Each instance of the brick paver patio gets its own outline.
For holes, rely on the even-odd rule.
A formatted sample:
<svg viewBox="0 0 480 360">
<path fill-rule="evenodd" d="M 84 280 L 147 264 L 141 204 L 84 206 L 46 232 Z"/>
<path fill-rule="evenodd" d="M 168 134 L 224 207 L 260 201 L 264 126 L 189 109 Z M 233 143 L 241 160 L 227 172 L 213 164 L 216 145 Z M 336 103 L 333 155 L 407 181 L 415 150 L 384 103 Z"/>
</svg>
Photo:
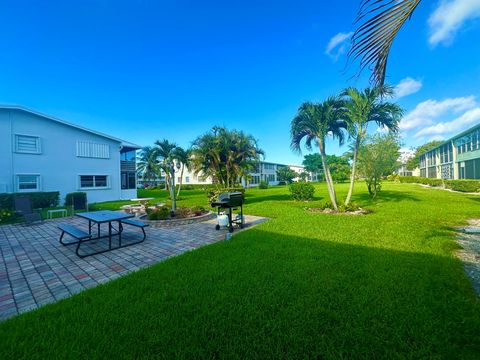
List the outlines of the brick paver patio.
<svg viewBox="0 0 480 360">
<path fill-rule="evenodd" d="M 62 246 L 58 241 L 61 231 L 56 227 L 60 223 L 70 223 L 87 231 L 88 224 L 85 220 L 76 217 L 44 221 L 43 223 L 29 226 L 18 224 L 0 226 L 0 320 L 22 313 L 59 300 L 100 284 L 190 250 L 225 239 L 227 230 L 214 230 L 215 220 L 168 228 L 146 228 L 147 238 L 145 242 L 82 259 L 75 255 L 75 246 Z M 141 236 L 139 228 L 125 227 L 123 238 L 127 241 Z M 265 218 L 246 216 L 247 228 L 266 220 Z M 107 238 L 100 242 L 108 243 Z"/>
</svg>

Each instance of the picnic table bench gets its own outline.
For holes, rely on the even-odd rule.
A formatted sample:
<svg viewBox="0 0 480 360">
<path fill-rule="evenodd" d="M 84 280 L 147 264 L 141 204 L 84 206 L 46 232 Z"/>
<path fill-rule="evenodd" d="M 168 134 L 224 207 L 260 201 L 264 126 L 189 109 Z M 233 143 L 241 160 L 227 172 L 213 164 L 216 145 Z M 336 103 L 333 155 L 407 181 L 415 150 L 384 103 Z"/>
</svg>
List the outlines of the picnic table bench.
<svg viewBox="0 0 480 360">
<path fill-rule="evenodd" d="M 129 220 L 135 215 L 112 211 L 107 210 L 105 211 L 99 211 L 79 213 L 75 215 L 88 220 L 88 232 L 85 231 L 73 225 L 67 224 L 62 224 L 57 227 L 62 231 L 59 241 L 64 246 L 76 244 L 76 254 L 81 258 L 128 246 L 134 245 L 143 242 L 146 238 L 146 233 L 144 229 L 148 225 L 136 220 Z M 122 240 L 123 224 L 141 228 L 143 235 L 142 239 L 132 242 L 122 244 Z M 80 252 L 81 245 L 91 241 L 99 240 L 100 239 L 109 239 L 108 249 L 90 252 L 85 254 Z M 108 234 L 104 235 L 101 234 L 101 224 L 108 223 Z M 63 239 L 65 233 L 77 240 L 75 241 L 66 243 Z M 118 236 L 118 246 L 112 246 L 112 237 Z M 92 228 L 97 223 L 97 232 L 95 237 L 92 233 Z M 116 229 L 111 223 L 118 223 Z"/>
</svg>

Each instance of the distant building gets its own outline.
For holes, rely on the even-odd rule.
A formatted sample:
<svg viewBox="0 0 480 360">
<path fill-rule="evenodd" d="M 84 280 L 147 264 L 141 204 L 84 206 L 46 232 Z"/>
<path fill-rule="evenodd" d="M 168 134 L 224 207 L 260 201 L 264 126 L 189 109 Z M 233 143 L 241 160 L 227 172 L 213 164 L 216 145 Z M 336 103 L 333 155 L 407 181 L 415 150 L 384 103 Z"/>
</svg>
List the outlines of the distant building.
<svg viewBox="0 0 480 360">
<path fill-rule="evenodd" d="M 411 158 L 415 156 L 415 151 L 413 150 L 407 149 L 405 149 L 401 150 L 400 156 L 398 160 L 401 165 L 399 167 L 395 172 L 401 176 L 419 176 L 420 174 L 420 170 L 418 167 L 412 170 L 407 169 L 407 163 Z"/>
<path fill-rule="evenodd" d="M 279 182 L 276 171 L 283 167 L 289 167 L 299 174 L 306 171 L 302 165 L 288 165 L 261 161 L 257 164 L 253 170 L 249 173 L 250 177 L 248 181 L 242 180 L 242 185 L 251 187 L 258 186 L 262 180 L 269 183 L 269 185 L 277 185 Z M 182 179 L 182 184 L 212 184 L 213 180 L 210 176 L 204 177 L 201 173 L 196 175 L 192 171 L 187 168 L 186 167 L 183 173 L 183 177 L 181 177 L 181 173 L 178 169 L 175 174 L 175 181 L 177 185 Z M 313 174 L 309 174 L 309 180 L 311 179 Z M 298 177 L 293 180 L 298 181 L 300 177 Z"/>
<path fill-rule="evenodd" d="M 428 151 L 420 157 L 420 176 L 429 178 L 452 179 L 480 179 L 480 124 L 479 124 L 449 139 L 439 146 Z"/>
<path fill-rule="evenodd" d="M 96 202 L 132 198 L 136 197 L 136 151 L 140 146 L 43 114 L 18 106 L 0 106 L 0 177 L 0 192 L 21 192 L 59 191 L 62 203 L 67 193 L 79 191 L 86 192 L 89 202 Z"/>
</svg>

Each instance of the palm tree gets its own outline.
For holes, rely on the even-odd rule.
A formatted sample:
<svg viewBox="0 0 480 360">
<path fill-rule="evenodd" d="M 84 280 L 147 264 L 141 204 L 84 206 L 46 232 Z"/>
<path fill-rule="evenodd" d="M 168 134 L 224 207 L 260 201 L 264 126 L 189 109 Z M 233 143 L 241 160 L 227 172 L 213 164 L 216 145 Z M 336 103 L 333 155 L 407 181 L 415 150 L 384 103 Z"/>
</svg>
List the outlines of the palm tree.
<svg viewBox="0 0 480 360">
<path fill-rule="evenodd" d="M 304 138 L 306 149 L 312 150 L 312 144 L 317 144 L 319 148 L 330 198 L 333 208 L 338 211 L 336 195 L 331 173 L 326 158 L 325 141 L 328 134 L 339 140 L 341 146 L 345 139 L 345 135 L 343 131 L 347 126 L 343 118 L 343 101 L 337 97 L 329 97 L 325 102 L 317 103 L 305 102 L 300 106 L 296 115 L 291 123 L 291 147 L 293 151 L 301 152 L 301 143 Z"/>
<path fill-rule="evenodd" d="M 360 72 L 366 67 L 373 66 L 373 72 L 370 78 L 374 86 L 383 86 L 385 79 L 387 62 L 391 46 L 397 34 L 407 20 L 410 19 L 414 11 L 422 0 L 362 0 L 356 21 L 362 23 L 352 36 L 352 46 L 348 57 L 355 59 L 360 59 Z"/>
<path fill-rule="evenodd" d="M 148 182 L 153 180 L 160 176 L 160 169 L 158 161 L 157 149 L 150 146 L 146 146 L 141 149 L 138 159 L 137 166 L 137 173 L 142 176 L 143 180 Z"/>
<path fill-rule="evenodd" d="M 359 149 L 367 133 L 368 124 L 373 122 L 382 128 L 386 128 L 392 132 L 398 132 L 398 124 L 403 114 L 403 110 L 398 104 L 387 102 L 382 100 L 382 96 L 393 96 L 393 88 L 385 85 L 381 88 L 367 88 L 362 91 L 352 87 L 345 89 L 342 94 L 345 98 L 344 105 L 348 128 L 349 135 L 353 140 L 353 156 L 349 190 L 345 201 L 345 205 L 349 205 L 353 191 L 356 173 L 356 167 Z"/>
<path fill-rule="evenodd" d="M 220 183 L 220 185 L 227 188 L 234 185 L 252 169 L 264 153 L 258 146 L 257 141 L 251 136 L 241 131 L 231 130 L 221 127 L 214 127 L 212 131 L 200 136 L 193 142 L 191 150 L 191 164 L 195 174 L 201 173 L 205 176 L 210 176 Z"/>
<path fill-rule="evenodd" d="M 157 154 L 158 159 L 159 157 L 159 165 L 161 169 L 165 172 L 165 183 L 166 189 L 169 189 L 170 173 L 170 163 L 173 162 L 175 153 L 174 151 L 178 146 L 174 143 L 170 142 L 166 139 L 162 139 L 164 140 L 159 140 L 155 141 L 155 147 Z"/>
<path fill-rule="evenodd" d="M 183 176 L 185 168 L 190 166 L 190 156 L 189 151 L 187 151 L 178 145 L 174 150 L 173 152 L 174 152 L 173 156 L 175 160 L 179 162 L 181 165 L 180 180 L 178 185 L 177 198 L 180 194 L 180 193 L 183 181 Z"/>
</svg>

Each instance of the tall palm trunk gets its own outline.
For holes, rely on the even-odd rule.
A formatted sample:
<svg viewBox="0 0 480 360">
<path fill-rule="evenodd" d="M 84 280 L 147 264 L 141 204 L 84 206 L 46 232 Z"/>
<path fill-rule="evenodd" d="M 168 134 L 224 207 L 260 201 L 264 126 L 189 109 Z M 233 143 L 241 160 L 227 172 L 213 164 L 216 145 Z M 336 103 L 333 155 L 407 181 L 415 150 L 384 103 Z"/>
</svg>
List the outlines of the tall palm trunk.
<svg viewBox="0 0 480 360">
<path fill-rule="evenodd" d="M 360 144 L 360 134 L 357 134 L 357 135 L 354 146 L 353 153 L 352 169 L 350 179 L 350 184 L 348 193 L 345 201 L 345 205 L 349 205 L 353 192 L 356 174 L 356 166 Z"/>
<path fill-rule="evenodd" d="M 322 160 L 322 164 L 324 169 L 325 177 L 329 194 L 332 205 L 335 211 L 339 210 L 338 209 L 336 195 L 334 186 L 330 171 L 328 164 L 326 160 L 326 156 L 324 142 L 323 140 L 319 140 L 319 147 L 320 153 Z"/>
<path fill-rule="evenodd" d="M 185 165 L 182 162 L 182 166 L 180 176 L 180 180 L 178 189 L 177 193 L 177 197 L 179 197 L 180 192 L 183 182 L 183 177 Z"/>
</svg>

